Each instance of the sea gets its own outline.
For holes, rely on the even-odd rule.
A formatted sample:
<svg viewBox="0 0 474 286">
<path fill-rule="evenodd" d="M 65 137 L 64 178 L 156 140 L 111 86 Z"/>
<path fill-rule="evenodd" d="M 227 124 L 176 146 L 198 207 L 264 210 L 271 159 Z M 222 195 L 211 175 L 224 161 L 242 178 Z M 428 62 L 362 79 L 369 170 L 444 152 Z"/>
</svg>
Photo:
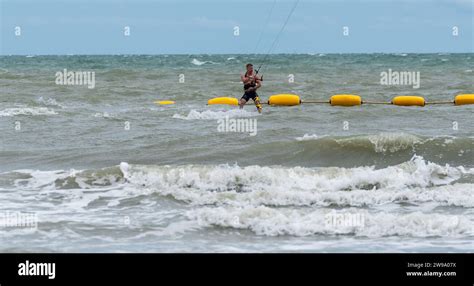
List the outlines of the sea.
<svg viewBox="0 0 474 286">
<path fill-rule="evenodd" d="M 310 54 L 234 55 L 47 55 L 0 56 L 0 252 L 383 252 L 474 252 L 474 105 L 455 105 L 451 103 L 457 94 L 474 93 L 474 54 L 387 54 L 315 54 Z M 239 98 L 244 94 L 240 77 L 247 63 L 261 64 L 262 86 L 257 92 L 263 103 L 273 94 L 298 94 L 304 103 L 296 106 L 264 106 L 260 115 L 251 102 L 242 109 L 226 105 L 207 105 L 208 99 L 219 97 Z M 423 96 L 428 103 L 442 101 L 446 104 L 407 107 L 384 104 L 343 107 L 323 103 L 336 93 L 361 95 L 363 101 L 390 102 L 397 95 Z M 419 72 L 419 88 L 412 84 L 381 84 L 382 72 Z M 69 73 L 94 73 L 94 85 L 61 82 L 58 78 Z M 255 124 L 255 132 L 219 128 L 220 123 L 239 121 Z M 162 106 L 155 101 L 172 100 L 174 104 Z M 324 101 L 320 103 L 307 103 L 303 101 Z"/>
</svg>

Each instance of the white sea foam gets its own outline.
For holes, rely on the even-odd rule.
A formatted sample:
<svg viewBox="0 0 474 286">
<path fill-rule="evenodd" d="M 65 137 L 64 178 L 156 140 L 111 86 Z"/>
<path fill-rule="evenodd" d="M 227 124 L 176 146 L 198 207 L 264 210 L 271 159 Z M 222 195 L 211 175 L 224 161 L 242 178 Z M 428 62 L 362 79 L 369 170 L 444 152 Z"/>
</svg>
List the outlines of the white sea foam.
<svg viewBox="0 0 474 286">
<path fill-rule="evenodd" d="M 91 171 L 63 170 L 53 171 L 19 170 L 14 172 L 0 173 L 3 194 L 10 197 L 9 208 L 32 206 L 48 208 L 48 223 L 64 221 L 64 211 L 85 215 L 95 208 L 106 209 L 126 208 L 131 199 L 149 212 L 158 201 L 172 198 L 186 205 L 185 209 L 175 206 L 156 219 L 166 222 L 177 216 L 183 216 L 192 223 L 182 221 L 148 230 L 143 235 L 172 235 L 214 226 L 249 230 L 257 234 L 270 236 L 283 235 L 301 236 L 316 235 L 349 235 L 359 237 L 409 236 L 414 237 L 468 237 L 474 235 L 473 215 L 470 209 L 474 207 L 472 176 L 474 171 L 459 167 L 443 166 L 428 162 L 419 157 L 414 157 L 411 161 L 381 169 L 370 167 L 338 168 L 268 167 L 259 166 L 213 165 L 157 166 L 131 165 L 124 162 L 117 167 Z M 326 220 L 328 214 L 361 216 L 363 224 L 354 225 L 329 225 Z M 113 217 L 100 218 L 97 223 L 117 224 Z M 67 220 L 82 223 L 82 215 L 77 215 Z M 456 212 L 447 212 L 441 207 L 457 207 Z M 59 204 L 61 208 L 50 208 Z"/>
<path fill-rule="evenodd" d="M 242 109 L 230 109 L 232 110 L 220 111 L 207 110 L 203 111 L 191 110 L 186 116 L 178 114 L 174 114 L 173 117 L 174 118 L 186 120 L 209 120 L 222 119 L 227 117 L 231 118 L 250 117 L 256 116 L 260 115 L 256 111 L 252 112 Z"/>
<path fill-rule="evenodd" d="M 366 210 L 352 209 L 337 211 L 326 209 L 320 209 L 311 211 L 299 209 L 301 210 L 276 209 L 263 206 L 249 207 L 219 207 L 213 208 L 209 207 L 188 211 L 187 216 L 195 221 L 202 227 L 216 226 L 240 229 L 248 229 L 259 235 L 275 236 L 284 235 L 305 236 L 318 234 L 325 235 L 335 235 L 342 234 L 369 237 L 403 236 L 418 237 L 449 237 L 470 236 L 474 235 L 474 223 L 471 217 L 439 214 L 428 214 L 417 212 L 407 214 L 381 213 L 372 213 Z M 327 223 L 326 216 L 335 214 L 343 214 L 358 215 L 363 218 L 363 225 L 335 226 Z"/>
<path fill-rule="evenodd" d="M 301 137 L 296 137 L 295 139 L 298 141 L 307 141 L 314 140 L 322 138 L 321 137 L 315 134 L 309 135 L 311 134 L 305 134 Z"/>
<path fill-rule="evenodd" d="M 97 118 L 113 118 L 116 116 L 113 114 L 111 114 L 107 112 L 97 112 L 99 113 L 95 113 L 93 116 Z"/>
<path fill-rule="evenodd" d="M 214 62 L 210 61 L 199 61 L 199 60 L 194 58 L 191 62 L 193 64 L 199 66 L 206 64 L 215 64 Z"/>
<path fill-rule="evenodd" d="M 213 204 L 218 205 L 246 205 L 307 206 L 314 205 L 327 206 L 332 205 L 351 206 L 379 205 L 393 202 L 397 203 L 404 202 L 418 203 L 435 202 L 439 205 L 450 205 L 470 207 L 474 205 L 474 198 L 471 192 L 472 184 L 461 184 L 449 185 L 465 175 L 474 174 L 474 170 L 466 170 L 461 167 L 442 166 L 425 161 L 420 157 L 414 157 L 411 161 L 381 169 L 370 167 L 344 168 L 322 168 L 316 169 L 297 167 L 292 168 L 251 166 L 245 167 L 224 165 L 214 166 L 136 166 L 123 163 L 120 167 L 127 181 L 138 186 L 143 186 L 153 192 L 197 205 Z"/>
<path fill-rule="evenodd" d="M 21 115 L 30 115 L 34 116 L 47 115 L 56 115 L 58 114 L 55 110 L 44 107 L 20 107 L 16 108 L 9 108 L 2 110 L 0 110 L 0 117 L 9 117 Z"/>
<path fill-rule="evenodd" d="M 473 169 L 466 170 L 461 167 L 442 166 L 425 161 L 420 157 L 414 157 L 411 161 L 381 169 L 370 167 L 342 168 L 265 167 L 261 166 L 250 166 L 244 167 L 224 165 L 151 166 L 120 164 L 119 170 L 103 171 L 93 171 L 62 170 L 54 171 L 18 170 L 15 174 L 7 173 L 0 174 L 0 181 L 5 182 L 5 178 L 16 177 L 12 185 L 13 189 L 50 191 L 67 189 L 72 186 L 80 189 L 109 188 L 125 183 L 128 189 L 132 189 L 134 195 L 155 193 L 194 205 L 239 206 L 239 207 L 264 205 L 285 207 L 294 206 L 317 206 L 324 207 L 331 206 L 352 207 L 381 206 L 391 203 L 430 204 L 442 206 L 474 207 L 473 184 L 465 181 L 455 182 L 462 177 L 472 181 Z M 126 196 L 128 190 L 117 197 Z"/>
<path fill-rule="evenodd" d="M 41 96 L 38 98 L 38 102 L 47 106 L 55 106 L 63 108 L 64 106 L 59 103 L 53 98 L 45 98 Z"/>
</svg>

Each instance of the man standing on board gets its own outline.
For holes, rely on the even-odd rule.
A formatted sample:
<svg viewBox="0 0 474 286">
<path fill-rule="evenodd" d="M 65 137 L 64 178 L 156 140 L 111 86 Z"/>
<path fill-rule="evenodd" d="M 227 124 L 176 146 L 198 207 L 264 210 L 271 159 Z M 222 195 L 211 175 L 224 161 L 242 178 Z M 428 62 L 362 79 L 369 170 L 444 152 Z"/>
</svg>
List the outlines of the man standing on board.
<svg viewBox="0 0 474 286">
<path fill-rule="evenodd" d="M 256 90 L 261 87 L 261 78 L 259 78 L 255 72 L 251 63 L 246 65 L 246 73 L 243 75 L 241 75 L 241 80 L 244 85 L 244 94 L 239 102 L 240 109 L 244 108 L 243 107 L 249 99 L 253 100 L 256 106 L 259 113 L 261 113 L 262 109 L 261 103 L 257 93 L 256 94 Z"/>
</svg>

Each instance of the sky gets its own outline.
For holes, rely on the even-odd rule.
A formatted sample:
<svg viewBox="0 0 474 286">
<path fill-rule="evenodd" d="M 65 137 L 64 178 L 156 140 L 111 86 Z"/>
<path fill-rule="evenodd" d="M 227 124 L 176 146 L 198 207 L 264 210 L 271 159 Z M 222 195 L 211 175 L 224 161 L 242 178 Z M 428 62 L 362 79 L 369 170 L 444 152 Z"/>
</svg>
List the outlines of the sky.
<svg viewBox="0 0 474 286">
<path fill-rule="evenodd" d="M 226 54 L 271 53 L 429 53 L 445 52 L 452 53 L 462 52 L 467 53 L 474 52 L 474 0 L 323 0 L 300 0 L 273 49 L 269 50 L 296 0 L 240 0 L 218 0 L 212 1 L 190 0 L 61 0 L 0 0 L 1 17 L 0 24 L 1 39 L 0 46 L 0 55 L 83 54 Z M 125 27 L 129 27 L 130 34 L 125 36 Z M 458 36 L 452 35 L 456 25 Z M 345 26 L 348 30 L 348 35 L 344 35 Z M 19 37 L 17 26 L 21 29 Z"/>
</svg>

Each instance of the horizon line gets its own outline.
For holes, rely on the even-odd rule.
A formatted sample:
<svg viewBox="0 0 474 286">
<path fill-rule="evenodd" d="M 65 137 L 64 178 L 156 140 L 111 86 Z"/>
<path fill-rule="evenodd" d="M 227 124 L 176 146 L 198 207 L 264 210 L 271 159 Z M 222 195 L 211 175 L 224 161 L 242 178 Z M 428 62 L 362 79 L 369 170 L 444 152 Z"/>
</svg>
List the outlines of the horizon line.
<svg viewBox="0 0 474 286">
<path fill-rule="evenodd" d="M 177 55 L 184 56 L 189 56 L 193 55 L 197 56 L 210 55 L 223 55 L 246 56 L 254 56 L 277 55 L 340 55 L 373 54 L 439 54 L 470 54 L 474 53 L 474 51 L 466 52 L 450 52 L 441 51 L 437 52 L 318 52 L 296 53 L 272 53 L 268 54 L 262 53 L 199 53 L 144 53 L 122 53 L 114 54 L 88 53 L 68 54 L 64 53 L 54 54 L 32 54 L 28 53 L 22 54 L 0 54 L 0 56 L 66 56 L 132 56 L 173 56 Z"/>
</svg>

